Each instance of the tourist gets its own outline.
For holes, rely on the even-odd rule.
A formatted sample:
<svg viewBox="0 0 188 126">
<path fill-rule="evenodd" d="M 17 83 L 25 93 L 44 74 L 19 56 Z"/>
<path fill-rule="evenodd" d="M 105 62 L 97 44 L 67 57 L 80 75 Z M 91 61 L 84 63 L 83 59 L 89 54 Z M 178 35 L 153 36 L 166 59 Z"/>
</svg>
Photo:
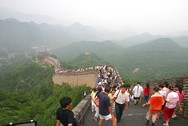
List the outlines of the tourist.
<svg viewBox="0 0 188 126">
<path fill-rule="evenodd" d="M 77 126 L 77 123 L 75 118 L 74 117 L 74 113 L 70 110 L 72 106 L 72 101 L 70 97 L 63 97 L 60 101 L 60 103 L 61 107 L 57 109 L 56 114 L 56 126 L 60 126 L 62 124 L 64 126 Z"/>
<path fill-rule="evenodd" d="M 104 92 L 99 92 L 101 93 L 97 94 L 97 96 L 99 99 L 99 118 L 100 116 L 99 126 L 102 126 L 105 119 L 106 120 L 111 120 L 112 124 L 112 126 L 116 126 L 117 124 L 116 118 L 115 117 L 112 111 L 112 108 L 110 102 L 110 97 L 109 99 L 108 95 L 111 89 L 108 85 L 106 86 L 105 87 Z"/>
<path fill-rule="evenodd" d="M 169 94 L 167 95 L 165 108 L 164 109 L 164 118 L 165 124 L 164 122 L 163 126 L 169 126 L 169 120 L 172 116 L 174 111 L 174 108 L 175 110 L 177 103 L 181 112 L 182 110 L 179 99 L 178 93 L 174 92 L 174 90 L 173 86 L 169 86 Z"/>
<path fill-rule="evenodd" d="M 149 121 L 152 116 L 152 126 L 154 126 L 155 123 L 158 117 L 162 110 L 162 104 L 164 104 L 164 100 L 162 95 L 158 92 L 159 90 L 160 89 L 156 86 L 153 88 L 154 92 L 154 93 L 151 97 L 147 103 L 143 104 L 143 107 L 147 105 L 150 105 L 149 109 L 146 115 L 146 125 L 149 125 Z"/>
<path fill-rule="evenodd" d="M 133 88 L 134 102 L 135 105 L 138 104 L 138 100 L 142 97 L 143 89 L 143 88 L 144 87 L 140 86 L 140 82 L 137 82 L 137 85 Z"/>
<path fill-rule="evenodd" d="M 93 101 L 95 97 L 97 92 L 97 88 L 95 86 L 92 91 L 90 96 L 91 98 L 91 108 L 93 113 L 95 109 L 95 105 Z"/>
<path fill-rule="evenodd" d="M 127 93 L 127 87 L 126 89 L 125 85 L 121 85 L 119 91 L 118 89 L 114 95 L 115 99 L 116 99 L 115 102 L 115 110 L 116 114 L 117 122 L 120 122 L 121 118 L 123 114 L 124 109 L 128 110 L 126 109 L 128 109 L 129 97 L 129 93 Z M 126 104 L 126 108 L 125 106 Z"/>
<path fill-rule="evenodd" d="M 181 104 L 183 100 L 185 94 L 184 93 L 183 89 L 183 85 L 180 85 L 176 84 L 175 89 L 178 94 L 179 98 L 179 103 Z M 176 109 L 175 109 L 173 114 L 172 117 L 172 118 L 176 118 L 177 116 L 175 113 Z"/>
<path fill-rule="evenodd" d="M 94 121 L 98 121 L 99 115 L 99 100 L 97 96 L 101 91 L 102 93 L 102 86 L 98 86 L 97 88 L 97 92 L 94 98 L 93 97 L 93 101 L 95 106 L 94 105 L 95 111 L 94 118 L 93 119 Z"/>
<path fill-rule="evenodd" d="M 109 96 L 112 109 L 113 113 L 115 113 L 115 99 L 114 95 L 116 91 L 116 89 L 114 87 L 108 95 Z"/>
<path fill-rule="evenodd" d="M 146 87 L 144 87 L 144 103 L 147 103 L 149 98 L 150 90 L 150 84 L 148 83 L 146 83 Z"/>
</svg>

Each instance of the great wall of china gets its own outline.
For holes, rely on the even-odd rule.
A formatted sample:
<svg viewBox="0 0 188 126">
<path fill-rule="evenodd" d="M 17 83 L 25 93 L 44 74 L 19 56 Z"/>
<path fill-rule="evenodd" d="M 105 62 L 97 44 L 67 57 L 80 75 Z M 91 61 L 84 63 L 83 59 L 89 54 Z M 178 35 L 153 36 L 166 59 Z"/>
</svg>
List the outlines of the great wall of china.
<svg viewBox="0 0 188 126">
<path fill-rule="evenodd" d="M 64 69 L 60 67 L 60 64 L 56 58 L 50 57 L 49 56 L 44 58 L 45 59 L 44 61 L 54 66 L 54 71 L 53 80 L 55 84 L 61 85 L 64 83 L 68 83 L 72 85 L 72 86 L 81 85 L 87 84 L 88 86 L 93 87 L 97 84 L 97 72 L 96 68 L 93 67 L 89 68 L 80 69 L 74 70 L 62 70 Z M 177 83 L 183 85 L 184 87 L 185 96 L 182 103 L 182 106 L 184 109 L 183 113 L 181 113 L 182 116 L 188 118 L 188 76 L 184 76 L 182 77 L 175 77 L 170 79 L 166 79 L 160 80 L 152 81 L 152 84 L 158 84 L 164 81 L 167 81 L 173 84 Z M 116 68 L 116 71 L 118 75 L 119 80 L 122 81 L 120 76 Z"/>
</svg>

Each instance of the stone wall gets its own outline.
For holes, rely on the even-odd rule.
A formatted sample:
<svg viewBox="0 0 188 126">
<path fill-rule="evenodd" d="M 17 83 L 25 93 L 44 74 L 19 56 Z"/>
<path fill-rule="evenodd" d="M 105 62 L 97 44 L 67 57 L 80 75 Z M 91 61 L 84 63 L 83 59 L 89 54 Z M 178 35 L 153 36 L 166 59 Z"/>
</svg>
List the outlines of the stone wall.
<svg viewBox="0 0 188 126">
<path fill-rule="evenodd" d="M 53 79 L 54 83 L 57 84 L 62 85 L 62 83 L 68 83 L 72 85 L 73 86 L 79 85 L 83 85 L 85 84 L 91 87 L 94 87 L 97 83 L 97 71 L 91 71 L 89 72 L 76 73 L 62 74 L 54 74 Z"/>
<path fill-rule="evenodd" d="M 81 101 L 76 107 L 72 110 L 74 114 L 74 116 L 76 119 L 78 123 L 83 123 L 84 121 L 85 114 L 88 109 L 90 106 L 91 100 L 90 99 L 90 95 L 87 96 L 82 100 Z"/>
<path fill-rule="evenodd" d="M 184 79 L 183 82 L 184 89 L 185 95 L 184 99 L 183 100 L 182 106 L 184 109 L 183 114 L 182 112 L 183 117 L 184 117 L 188 118 L 188 79 Z"/>
</svg>

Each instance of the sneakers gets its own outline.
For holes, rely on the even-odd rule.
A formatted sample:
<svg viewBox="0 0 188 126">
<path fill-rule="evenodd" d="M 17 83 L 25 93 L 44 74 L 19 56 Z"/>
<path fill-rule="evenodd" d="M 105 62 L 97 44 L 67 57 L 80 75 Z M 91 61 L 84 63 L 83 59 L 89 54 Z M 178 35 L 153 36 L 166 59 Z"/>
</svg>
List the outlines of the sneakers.
<svg viewBox="0 0 188 126">
<path fill-rule="evenodd" d="M 95 117 L 92 119 L 97 122 L 99 120 L 97 119 L 99 118 Z"/>
<path fill-rule="evenodd" d="M 146 123 L 146 125 L 149 125 L 149 120 L 147 120 Z"/>
<path fill-rule="evenodd" d="M 172 114 L 172 119 L 177 117 L 178 116 L 174 114 L 173 116 Z"/>
<path fill-rule="evenodd" d="M 167 123 L 163 123 L 163 126 L 169 126 L 169 124 Z"/>
</svg>

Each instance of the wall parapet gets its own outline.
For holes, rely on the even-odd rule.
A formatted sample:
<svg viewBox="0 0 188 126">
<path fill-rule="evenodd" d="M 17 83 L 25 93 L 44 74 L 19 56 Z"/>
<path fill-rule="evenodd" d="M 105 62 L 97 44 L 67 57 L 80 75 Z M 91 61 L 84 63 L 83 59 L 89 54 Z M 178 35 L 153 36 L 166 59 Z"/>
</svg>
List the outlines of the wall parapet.
<svg viewBox="0 0 188 126">
<path fill-rule="evenodd" d="M 74 116 L 76 119 L 78 123 L 83 123 L 84 121 L 84 117 L 86 112 L 90 106 L 91 101 L 90 100 L 90 95 L 88 95 L 83 99 L 82 99 L 80 103 L 72 110 L 74 114 Z"/>
<path fill-rule="evenodd" d="M 183 86 L 184 86 L 183 90 L 185 94 L 183 101 L 183 103 L 181 104 L 183 108 L 182 116 L 188 118 L 188 79 L 187 78 L 183 80 Z"/>
</svg>

